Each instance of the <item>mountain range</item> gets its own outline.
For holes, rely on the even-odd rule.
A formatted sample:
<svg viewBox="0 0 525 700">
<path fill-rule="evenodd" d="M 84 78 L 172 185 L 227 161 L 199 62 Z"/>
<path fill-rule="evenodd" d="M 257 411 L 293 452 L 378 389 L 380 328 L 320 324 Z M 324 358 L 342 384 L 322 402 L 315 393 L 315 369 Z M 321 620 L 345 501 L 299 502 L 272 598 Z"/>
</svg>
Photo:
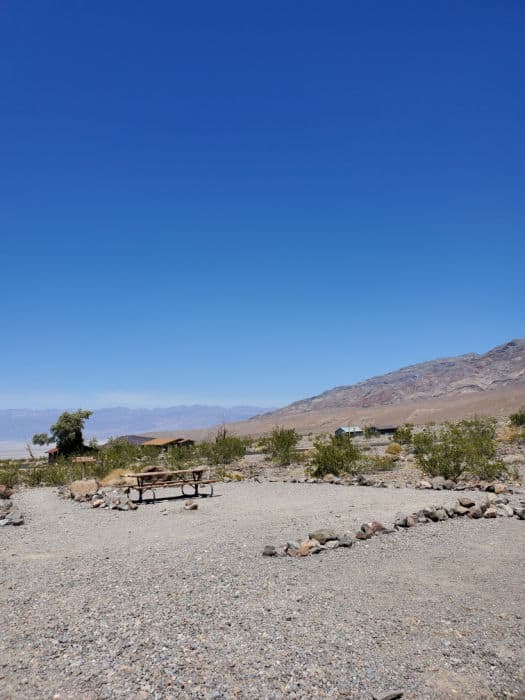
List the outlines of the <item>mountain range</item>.
<svg viewBox="0 0 525 700">
<path fill-rule="evenodd" d="M 152 431 L 184 431 L 197 428 L 204 428 L 222 423 L 243 420 L 267 410 L 257 406 L 243 406 L 229 407 L 201 405 L 180 405 L 165 408 L 137 409 L 118 407 L 96 409 L 86 424 L 85 434 L 87 438 L 94 437 L 101 439 L 124 434 L 142 433 Z M 33 434 L 48 431 L 63 409 L 45 409 L 41 410 L 21 409 L 2 409 L 0 413 L 0 441 L 30 441 Z"/>
</svg>

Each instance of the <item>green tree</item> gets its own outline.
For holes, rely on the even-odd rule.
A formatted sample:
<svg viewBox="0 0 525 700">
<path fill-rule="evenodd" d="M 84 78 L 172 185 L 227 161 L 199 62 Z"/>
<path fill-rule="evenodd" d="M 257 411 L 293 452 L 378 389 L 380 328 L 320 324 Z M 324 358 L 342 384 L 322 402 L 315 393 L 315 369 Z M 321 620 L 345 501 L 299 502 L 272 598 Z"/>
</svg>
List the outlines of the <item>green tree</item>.
<svg viewBox="0 0 525 700">
<path fill-rule="evenodd" d="M 496 458 L 496 420 L 491 418 L 478 417 L 471 419 L 467 419 L 452 423 L 446 423 L 437 431 L 427 428 L 414 436 L 413 440 L 416 459 L 423 470 L 431 476 L 442 476 L 448 479 L 458 479 L 464 471 L 483 479 L 492 479 L 505 470 L 504 464 Z"/>
<path fill-rule="evenodd" d="M 262 441 L 264 447 L 268 452 L 272 460 L 276 461 L 279 465 L 284 466 L 288 465 L 297 458 L 297 445 L 301 437 L 294 428 L 287 428 L 276 426 L 270 435 Z"/>
<path fill-rule="evenodd" d="M 50 434 L 40 433 L 34 435 L 32 441 L 34 445 L 44 445 L 52 443 L 56 443 L 59 455 L 64 456 L 68 456 L 80 453 L 84 450 L 83 430 L 85 421 L 89 419 L 93 412 L 88 410 L 79 409 L 75 412 L 65 412 L 60 415 L 55 424 L 50 427 Z"/>
<path fill-rule="evenodd" d="M 362 457 L 361 452 L 357 446 L 353 443 L 351 435 L 344 434 L 340 436 L 330 435 L 327 441 L 321 438 L 314 442 L 314 450 L 312 462 L 315 467 L 314 476 L 322 476 L 329 473 L 337 475 L 342 472 L 353 473 L 356 469 L 357 464 Z"/>
</svg>

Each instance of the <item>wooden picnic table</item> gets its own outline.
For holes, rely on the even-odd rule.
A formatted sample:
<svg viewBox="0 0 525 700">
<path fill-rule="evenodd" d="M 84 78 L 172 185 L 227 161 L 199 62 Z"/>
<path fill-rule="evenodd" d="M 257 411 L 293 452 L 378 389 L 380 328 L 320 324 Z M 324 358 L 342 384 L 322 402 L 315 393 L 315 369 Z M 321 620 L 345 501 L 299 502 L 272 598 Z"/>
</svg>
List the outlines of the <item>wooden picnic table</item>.
<svg viewBox="0 0 525 700">
<path fill-rule="evenodd" d="M 203 478 L 205 473 L 210 471 L 208 467 L 194 467 L 189 469 L 170 471 L 152 471 L 128 474 L 123 475 L 126 477 L 136 479 L 136 484 L 129 486 L 128 491 L 132 489 L 139 491 L 139 503 L 143 502 L 143 493 L 147 491 L 152 491 L 153 500 L 156 500 L 155 489 L 171 487 L 174 488 L 180 487 L 183 496 L 188 497 L 213 497 L 213 485 L 217 480 Z M 185 490 L 185 488 L 193 490 L 188 494 Z"/>
</svg>

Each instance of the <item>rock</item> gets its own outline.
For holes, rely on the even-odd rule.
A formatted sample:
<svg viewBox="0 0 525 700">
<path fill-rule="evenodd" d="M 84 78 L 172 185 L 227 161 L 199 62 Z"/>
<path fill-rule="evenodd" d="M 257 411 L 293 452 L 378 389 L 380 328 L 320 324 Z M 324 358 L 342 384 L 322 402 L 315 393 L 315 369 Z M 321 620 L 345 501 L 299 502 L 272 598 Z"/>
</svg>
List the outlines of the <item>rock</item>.
<svg viewBox="0 0 525 700">
<path fill-rule="evenodd" d="M 508 517 L 512 517 L 514 514 L 514 510 L 510 505 L 506 504 L 503 504 L 496 506 L 497 512 L 502 515 Z"/>
<path fill-rule="evenodd" d="M 414 527 L 416 524 L 416 520 L 414 516 L 413 515 L 409 515 L 406 517 L 406 521 L 405 525 L 407 528 Z M 426 517 L 425 520 L 426 522 Z"/>
<path fill-rule="evenodd" d="M 448 515 L 445 509 L 446 508 L 437 508 L 435 512 L 437 519 L 437 521 L 444 521 L 448 519 Z"/>
<path fill-rule="evenodd" d="M 332 483 L 335 478 L 336 478 L 334 474 L 329 473 L 325 475 L 324 474 L 323 481 L 327 483 Z"/>
<path fill-rule="evenodd" d="M 361 527 L 360 531 L 357 532 L 355 536 L 357 540 L 365 540 L 370 539 L 373 535 L 374 534 L 370 527 L 369 528 L 368 524 L 363 524 Z"/>
<path fill-rule="evenodd" d="M 488 492 L 486 498 L 486 502 L 490 504 L 496 501 L 498 497 L 497 498 L 496 494 Z"/>
<path fill-rule="evenodd" d="M 339 540 L 330 540 L 325 545 L 327 549 L 334 549 L 339 547 Z"/>
<path fill-rule="evenodd" d="M 137 510 L 138 508 L 138 507 L 137 503 L 136 503 L 130 499 L 128 499 L 127 504 L 129 510 Z"/>
<path fill-rule="evenodd" d="M 374 535 L 377 534 L 384 532 L 387 528 L 380 522 L 376 520 L 375 520 L 368 524 L 368 525 Z"/>
<path fill-rule="evenodd" d="M 324 545 L 327 541 L 332 540 L 338 540 L 338 535 L 333 530 L 324 529 L 309 533 L 309 538 L 317 540 L 319 544 Z"/>
<path fill-rule="evenodd" d="M 516 516 L 521 520 L 525 520 L 525 508 L 521 507 L 519 508 L 515 508 L 514 511 Z"/>
<path fill-rule="evenodd" d="M 462 506 L 468 509 L 476 505 L 474 501 L 469 497 L 463 496 L 458 499 L 458 503 Z"/>
<path fill-rule="evenodd" d="M 345 534 L 340 537 L 338 541 L 339 545 L 339 547 L 352 547 L 355 541 L 353 537 L 349 534 Z M 525 508 L 524 511 L 525 513 Z"/>
<path fill-rule="evenodd" d="M 443 482 L 443 489 L 447 490 L 451 490 L 455 489 L 457 483 L 452 480 L 448 479 Z"/>
<path fill-rule="evenodd" d="M 75 481 L 68 485 L 68 489 L 70 494 L 70 497 L 79 502 L 90 500 L 97 492 L 99 488 L 99 482 L 95 479 L 84 479 Z"/>
<path fill-rule="evenodd" d="M 475 505 L 470 508 L 469 508 L 467 513 L 467 517 L 474 519 L 478 519 L 482 517 L 483 516 L 483 512 L 480 506 Z"/>
<path fill-rule="evenodd" d="M 197 503 L 190 499 L 184 502 L 184 509 L 190 511 L 197 510 L 198 508 L 198 503 Z"/>
<path fill-rule="evenodd" d="M 394 526 L 396 527 L 400 527 L 404 528 L 407 527 L 407 515 L 398 513 L 395 518 L 394 522 Z"/>
<path fill-rule="evenodd" d="M 455 485 L 455 489 L 454 490 L 458 491 L 462 491 L 466 489 L 466 485 L 464 482 L 460 482 Z"/>
<path fill-rule="evenodd" d="M 13 489 L 3 484 L 0 484 L 0 499 L 4 499 L 5 500 L 10 499 L 10 498 L 13 493 Z"/>
<path fill-rule="evenodd" d="M 483 517 L 486 518 L 496 518 L 498 514 L 496 508 L 490 507 L 485 510 Z"/>
<path fill-rule="evenodd" d="M 8 513 L 12 510 L 14 504 L 10 501 L 8 501 L 0 505 L 0 518 L 2 518 L 6 517 Z"/>
<path fill-rule="evenodd" d="M 92 499 L 91 504 L 93 508 L 97 508 L 104 505 L 105 501 L 104 498 L 96 494 Z"/>
<path fill-rule="evenodd" d="M 508 490 L 506 485 L 501 483 L 499 483 L 494 486 L 494 493 L 496 494 L 500 494 L 507 493 Z"/>
<path fill-rule="evenodd" d="M 300 545 L 298 549 L 299 556 L 300 556 L 304 557 L 309 555 L 311 550 L 313 547 L 310 543 L 310 541 L 305 541 L 300 544 Z"/>
<path fill-rule="evenodd" d="M 298 542 L 294 541 L 288 541 L 286 545 L 286 549 L 288 550 L 289 549 L 299 550 L 300 549 L 300 545 Z"/>
<path fill-rule="evenodd" d="M 444 484 L 446 480 L 442 476 L 438 476 L 431 479 L 431 481 L 432 489 L 437 490 L 441 490 L 444 488 Z"/>
<path fill-rule="evenodd" d="M 463 516 L 467 514 L 468 512 L 468 508 L 463 506 L 458 502 L 454 507 L 454 509 L 455 513 L 459 516 Z"/>
<path fill-rule="evenodd" d="M 432 485 L 429 481 L 425 480 L 422 480 L 416 483 L 416 489 L 432 489 Z"/>
<path fill-rule="evenodd" d="M 372 695 L 373 700 L 397 700 L 403 697 L 403 691 L 395 690 L 384 693 L 376 694 Z"/>
<path fill-rule="evenodd" d="M 270 557 L 271 556 L 276 556 L 277 552 L 275 546 L 271 545 L 266 545 L 263 550 L 262 555 Z"/>
<path fill-rule="evenodd" d="M 22 513 L 16 509 L 12 509 L 8 515 L 7 515 L 6 519 L 10 525 L 17 526 L 24 524 L 24 517 Z"/>
</svg>

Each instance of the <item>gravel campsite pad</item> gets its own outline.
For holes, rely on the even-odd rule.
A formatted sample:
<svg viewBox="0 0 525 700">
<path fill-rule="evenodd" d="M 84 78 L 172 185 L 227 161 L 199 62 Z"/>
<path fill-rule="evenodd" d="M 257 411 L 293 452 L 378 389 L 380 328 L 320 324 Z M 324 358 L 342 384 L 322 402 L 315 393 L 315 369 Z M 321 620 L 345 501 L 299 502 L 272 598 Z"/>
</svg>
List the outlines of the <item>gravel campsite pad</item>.
<svg viewBox="0 0 525 700">
<path fill-rule="evenodd" d="M 56 497 L 56 489 L 31 489 L 13 496 L 26 518 L 23 527 L 0 529 L 0 698 L 298 698 L 380 698 L 398 689 L 405 698 L 523 698 L 525 523 L 515 518 L 472 520 L 465 518 L 420 526 L 306 558 L 261 557 L 262 547 L 303 537 L 313 528 L 354 529 L 374 518 L 390 524 L 398 511 L 409 511 L 433 504 L 453 505 L 458 494 L 397 489 L 247 482 L 217 485 L 218 497 L 198 500 L 198 510 L 185 511 L 181 500 L 165 500 L 125 512 L 98 509 Z M 470 493 L 477 502 L 483 495 Z"/>
</svg>

